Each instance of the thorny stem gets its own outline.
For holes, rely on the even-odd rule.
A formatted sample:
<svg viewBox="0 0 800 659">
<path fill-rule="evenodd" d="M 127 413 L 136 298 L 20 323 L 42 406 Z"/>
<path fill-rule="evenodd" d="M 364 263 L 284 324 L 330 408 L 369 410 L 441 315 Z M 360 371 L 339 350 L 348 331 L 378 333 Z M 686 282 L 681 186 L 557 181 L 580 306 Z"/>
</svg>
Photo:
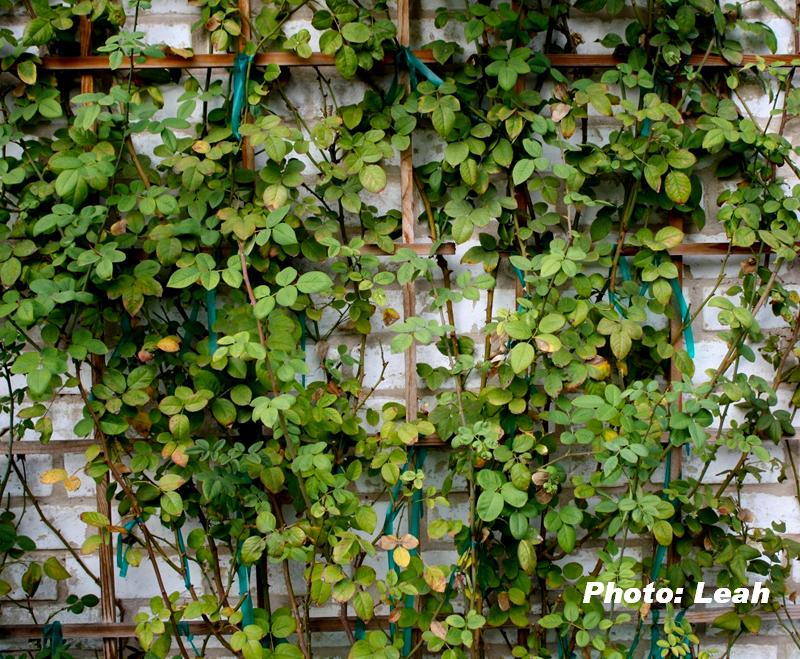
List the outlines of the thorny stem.
<svg viewBox="0 0 800 659">
<path fill-rule="evenodd" d="M 249 276 L 243 241 L 239 241 L 239 254 L 242 271 L 243 279 L 251 306 L 255 307 L 257 303 Z M 278 417 L 285 439 L 286 453 L 289 460 L 293 460 L 296 456 L 294 445 L 288 427 L 285 416 L 282 410 L 278 410 Z M 273 395 L 278 395 L 277 380 L 272 370 L 269 355 L 262 361 L 271 380 Z M 298 476 L 298 486 L 302 495 L 307 510 L 311 508 L 311 501 L 300 476 Z M 260 342 L 264 349 L 269 351 L 263 327 L 260 319 L 256 319 Z"/>
<path fill-rule="evenodd" d="M 135 516 L 141 519 L 142 511 L 135 494 L 131 489 L 124 477 L 111 457 L 109 444 L 107 438 L 101 428 L 100 421 L 91 403 L 87 392 L 80 378 L 77 378 L 77 386 L 86 409 L 92 418 L 96 436 L 101 442 L 104 460 L 115 481 L 119 484 L 130 503 L 131 509 Z M 175 634 L 175 638 L 183 659 L 189 659 L 189 655 L 184 645 L 181 634 L 177 630 L 177 619 L 171 601 L 164 585 L 153 547 L 154 540 L 146 525 L 143 521 L 139 521 L 138 525 L 145 539 L 145 545 L 156 579 L 162 599 L 169 613 Z"/>
</svg>

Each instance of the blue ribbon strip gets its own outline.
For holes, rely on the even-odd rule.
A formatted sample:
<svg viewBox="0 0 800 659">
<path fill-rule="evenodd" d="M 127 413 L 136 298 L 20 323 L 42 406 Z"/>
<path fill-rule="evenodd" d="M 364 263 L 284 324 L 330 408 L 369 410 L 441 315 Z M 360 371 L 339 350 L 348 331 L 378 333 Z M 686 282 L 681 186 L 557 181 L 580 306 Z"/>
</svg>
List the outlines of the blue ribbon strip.
<svg viewBox="0 0 800 659">
<path fill-rule="evenodd" d="M 117 543 L 117 564 L 119 568 L 119 573 L 120 577 L 125 578 L 127 575 L 129 564 L 123 544 L 126 544 L 122 533 L 120 533 Z M 124 526 L 125 532 L 125 536 L 129 535 L 134 527 L 143 521 L 139 516 L 127 522 Z"/>
<path fill-rule="evenodd" d="M 677 279 L 669 279 L 670 285 L 676 305 L 677 305 L 681 320 L 684 326 L 683 331 L 685 348 L 687 353 L 691 358 L 695 358 L 695 345 L 690 311 L 681 287 Z M 631 271 L 626 258 L 623 254 L 619 261 L 619 271 L 623 281 L 628 281 L 632 280 Z M 620 303 L 614 291 L 609 289 L 608 294 L 609 300 L 617 311 L 621 317 L 627 317 L 627 313 Z M 650 284 L 645 281 L 640 289 L 640 295 L 645 295 L 649 289 Z"/>
<path fill-rule="evenodd" d="M 421 491 L 415 490 L 412 494 L 411 506 L 409 517 L 409 533 L 416 538 L 420 538 L 420 523 L 423 509 Z M 390 493 L 390 502 L 385 519 L 383 529 L 383 535 L 391 535 L 394 531 L 394 522 L 402 507 L 395 508 L 394 504 L 399 496 L 402 484 L 399 480 Z M 409 627 L 403 630 L 403 656 L 409 656 L 413 647 L 413 629 Z M 427 451 L 423 448 L 416 451 L 416 466 L 421 467 L 424 463 Z M 388 551 L 388 565 L 390 570 L 399 572 L 393 558 L 393 552 Z M 414 604 L 414 595 L 405 595 L 404 606 L 410 609 Z M 396 630 L 396 623 L 389 623 L 390 637 L 394 637 Z M 411 461 L 404 465 L 403 471 L 407 469 Z M 414 549 L 409 553 L 416 555 L 418 549 Z M 357 620 L 356 624 L 357 630 L 359 621 Z"/>
<path fill-rule="evenodd" d="M 182 532 L 182 527 L 177 527 L 176 532 L 177 542 L 183 568 L 184 573 L 183 577 L 185 586 L 189 591 L 192 587 L 190 572 L 190 565 L 188 556 Z"/>
<path fill-rule="evenodd" d="M 65 646 L 63 638 L 62 624 L 57 620 L 45 625 L 42 629 L 42 649 L 49 653 L 44 656 L 55 657 L 59 657 L 63 655 L 59 650 Z"/>
<path fill-rule="evenodd" d="M 194 652 L 196 657 L 202 657 L 202 655 L 195 644 L 193 635 L 190 630 L 189 623 L 185 621 L 177 622 L 176 628 L 178 633 L 185 637 L 190 644 Z"/>
<path fill-rule="evenodd" d="M 411 49 L 404 45 L 401 49 L 402 58 L 405 62 L 410 74 L 412 88 L 417 87 L 417 72 L 428 81 L 432 83 L 435 87 L 439 87 L 444 81 L 424 63 L 416 57 Z"/>
<path fill-rule="evenodd" d="M 237 573 L 240 598 L 243 598 L 241 606 L 243 617 L 242 623 L 244 628 L 248 625 L 254 624 L 254 612 L 252 598 L 250 592 L 250 569 L 241 562 L 240 557 L 241 543 L 237 551 Z"/>
<path fill-rule="evenodd" d="M 206 298 L 207 310 L 207 323 L 209 335 L 209 353 L 212 357 L 217 348 L 217 334 L 214 328 L 217 316 L 216 297 L 216 289 L 212 289 L 207 292 Z"/>
<path fill-rule="evenodd" d="M 241 140 L 239 129 L 241 123 L 242 113 L 245 106 L 248 70 L 252 57 L 242 53 L 238 53 L 234 61 L 233 72 L 232 107 L 231 112 L 231 127 L 232 133 L 237 141 Z"/>
</svg>

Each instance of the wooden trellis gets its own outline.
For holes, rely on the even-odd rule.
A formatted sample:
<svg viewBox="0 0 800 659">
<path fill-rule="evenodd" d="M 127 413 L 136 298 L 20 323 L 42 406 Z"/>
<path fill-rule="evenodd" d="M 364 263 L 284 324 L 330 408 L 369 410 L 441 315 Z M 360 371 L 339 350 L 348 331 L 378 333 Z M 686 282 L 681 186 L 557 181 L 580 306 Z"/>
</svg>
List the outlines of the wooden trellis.
<svg viewBox="0 0 800 659">
<path fill-rule="evenodd" d="M 118 659 L 120 640 L 135 637 L 135 625 L 118 621 L 116 614 L 113 552 L 111 545 L 105 544 L 100 549 L 101 623 L 63 624 L 62 629 L 65 637 L 103 640 L 104 659 Z M 94 90 L 93 72 L 112 72 L 108 56 L 91 55 L 91 23 L 84 16 L 80 22 L 80 57 L 44 56 L 40 67 L 55 72 L 81 72 L 81 91 L 85 93 Z M 402 218 L 402 238 L 396 247 L 409 248 L 419 255 L 431 255 L 432 244 L 417 240 L 412 149 L 411 144 L 400 156 L 400 202 Z M 234 61 L 234 54 L 200 54 L 187 57 L 178 56 L 126 58 L 119 69 L 201 69 L 232 68 Z M 668 251 L 678 268 L 680 284 L 683 280 L 683 257 L 755 253 L 751 248 L 734 247 L 724 242 L 683 243 Z M 52 441 L 45 445 L 35 442 L 14 442 L 10 448 L 15 456 L 76 454 L 95 444 L 96 440 L 69 439 Z M 612 68 L 622 61 L 612 55 L 553 54 L 546 56 L 553 67 L 565 69 L 595 69 Z M 290 67 L 334 67 L 333 56 L 316 53 L 307 58 L 280 52 L 258 54 L 252 59 L 255 66 L 274 64 Z M 405 398 L 408 420 L 416 419 L 418 402 L 416 367 L 416 348 L 413 343 L 405 354 Z M 42 624 L 0 625 L 0 639 L 34 639 L 42 635 Z M 398 42 L 403 47 L 410 47 L 410 0 L 397 0 Z M 745 55 L 741 65 L 765 63 L 791 66 L 800 65 L 798 54 Z M 241 51 L 250 39 L 250 0 L 239 0 L 239 9 L 243 19 L 239 46 Z M 687 64 L 709 68 L 731 67 L 730 63 L 720 56 L 697 56 L 690 57 Z M 416 290 L 413 281 L 403 286 L 403 310 L 405 319 L 415 315 Z M 342 617 L 322 617 L 310 621 L 315 631 L 341 631 Z M 698 624 L 709 623 L 718 615 L 719 611 L 689 611 L 685 619 Z M 97 510 L 110 517 L 105 484 L 101 483 L 97 489 Z M 252 148 L 245 137 L 241 150 L 243 167 L 254 169 L 254 156 Z M 671 322 L 671 337 L 676 346 L 681 342 L 682 319 L 674 316 Z M 446 448 L 447 444 L 434 436 L 419 440 L 418 446 Z M 416 50 L 415 55 L 423 62 L 436 63 L 430 50 Z M 454 244 L 446 243 L 435 251 L 442 256 L 455 254 Z M 194 633 L 208 632 L 207 624 L 193 621 L 188 628 Z M 790 618 L 800 620 L 800 605 L 784 610 Z M 680 463 L 680 450 L 672 450 L 671 457 L 675 474 Z M 382 628 L 387 624 L 386 617 L 377 617 L 367 627 Z M 365 246 L 361 252 L 367 254 L 385 254 L 376 246 Z M 102 362 L 93 365 L 93 377 L 100 375 Z M 680 376 L 672 359 L 670 368 L 673 379 Z M 683 229 L 681 219 L 672 218 L 673 225 Z M 774 619 L 776 614 L 762 614 L 763 619 Z M 394 62 L 391 56 L 384 60 L 385 65 Z M 636 251 L 625 247 L 623 254 Z M 404 76 L 401 83 L 408 85 L 408 78 Z M 355 618 L 348 618 L 349 625 L 355 623 Z M 760 246 L 763 252 L 770 251 L 764 246 Z"/>
</svg>

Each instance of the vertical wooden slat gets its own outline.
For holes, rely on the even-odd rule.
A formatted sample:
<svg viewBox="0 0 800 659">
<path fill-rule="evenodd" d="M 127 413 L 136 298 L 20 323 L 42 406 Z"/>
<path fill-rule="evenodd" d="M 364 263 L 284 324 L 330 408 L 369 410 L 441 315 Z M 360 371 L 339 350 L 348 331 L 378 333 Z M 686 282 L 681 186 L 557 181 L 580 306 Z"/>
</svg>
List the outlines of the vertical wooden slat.
<svg viewBox="0 0 800 659">
<path fill-rule="evenodd" d="M 108 624 L 117 622 L 116 615 L 114 564 L 113 547 L 111 541 L 100 544 L 99 553 L 99 573 L 101 588 L 100 605 L 102 622 Z M 111 519 L 111 513 L 110 504 L 107 498 L 107 492 L 109 484 L 109 479 L 106 475 L 96 486 L 96 503 L 98 512 Z M 80 41 L 80 51 L 82 56 L 89 56 L 91 49 L 92 24 L 88 17 L 81 16 L 79 25 Z M 119 652 L 118 639 L 105 637 L 103 641 L 103 659 L 117 659 Z M 94 91 L 94 77 L 90 74 L 81 75 L 81 93 L 90 93 Z M 96 383 L 100 376 L 104 362 L 96 356 L 92 361 L 92 384 Z"/>
<path fill-rule="evenodd" d="M 415 213 L 412 150 L 410 145 L 400 156 L 400 182 L 403 244 L 411 244 L 415 242 Z M 417 416 L 418 397 L 416 371 L 416 343 L 412 344 L 405 354 L 406 416 L 409 421 L 415 420 Z M 410 9 L 409 0 L 397 0 L 398 40 L 401 46 L 408 47 L 410 42 Z M 403 288 L 403 299 L 404 319 L 415 315 L 415 300 L 416 294 L 413 282 L 409 282 Z M 401 83 L 409 90 L 408 73 L 404 70 L 401 74 Z"/>
<path fill-rule="evenodd" d="M 239 37 L 239 52 L 245 52 L 245 48 L 251 39 L 250 0 L 238 0 L 238 7 L 240 15 L 241 25 L 241 33 Z M 249 138 L 245 136 L 242 139 L 241 147 L 242 163 L 245 168 L 251 170 L 255 168 L 254 157 L 254 149 L 250 143 Z M 245 103 L 243 123 L 247 120 L 247 104 Z"/>
<path fill-rule="evenodd" d="M 679 309 L 670 320 L 670 340 L 676 350 L 684 348 L 683 333 L 684 320 Z M 682 447 L 673 447 L 670 453 L 672 480 L 680 477 L 682 465 Z M 684 265 L 682 255 L 672 257 L 678 271 L 678 284 L 682 291 L 684 278 Z M 670 382 L 681 382 L 682 374 L 673 356 L 670 360 Z M 682 216 L 674 214 L 669 217 L 669 224 L 683 232 L 684 224 Z M 676 559 L 674 549 L 671 545 L 669 549 L 668 563 L 673 563 Z M 682 410 L 682 394 L 678 400 L 678 408 Z"/>
<path fill-rule="evenodd" d="M 99 573 L 101 588 L 100 604 L 102 621 L 106 624 L 116 623 L 115 584 L 113 542 L 110 540 L 99 545 Z M 96 499 L 97 511 L 110 519 L 112 518 L 110 504 L 107 498 L 109 479 L 107 475 L 96 485 Z M 103 637 L 103 659 L 117 659 L 119 652 L 118 640 L 114 638 Z M 92 361 L 92 383 L 94 384 L 100 379 L 104 361 L 96 356 Z"/>
<path fill-rule="evenodd" d="M 268 596 L 268 564 L 266 558 L 255 565 L 256 572 L 255 585 L 255 603 L 258 608 L 269 608 Z M 238 0 L 238 8 L 240 16 L 241 32 L 238 42 L 239 52 L 243 54 L 252 37 L 251 22 L 251 9 L 249 0 Z M 241 143 L 241 152 L 242 166 L 246 169 L 255 170 L 254 156 L 254 149 L 247 136 L 243 136 Z M 247 121 L 247 103 L 245 101 L 243 123 Z"/>
</svg>

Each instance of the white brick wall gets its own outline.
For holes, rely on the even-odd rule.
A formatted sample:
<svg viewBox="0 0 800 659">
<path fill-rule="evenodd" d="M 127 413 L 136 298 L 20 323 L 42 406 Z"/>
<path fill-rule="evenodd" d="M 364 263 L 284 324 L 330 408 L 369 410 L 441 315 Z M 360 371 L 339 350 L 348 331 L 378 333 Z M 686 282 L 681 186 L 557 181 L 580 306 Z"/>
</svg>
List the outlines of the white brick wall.
<svg viewBox="0 0 800 659">
<path fill-rule="evenodd" d="M 81 488 L 68 494 L 61 485 L 42 485 L 38 477 L 44 470 L 62 466 L 71 474 L 83 464 L 81 453 L 62 457 L 30 456 L 25 460 L 33 493 L 42 499 L 42 508 L 74 547 L 79 547 L 91 531 L 77 518 L 81 512 L 94 509 L 94 484 L 81 472 Z M 767 526 L 773 521 L 786 521 L 788 534 L 800 536 L 800 509 L 791 484 L 778 482 L 778 470 L 766 470 L 759 484 L 749 476 L 741 505 L 753 513 L 753 524 Z M 185 0 L 157 0 L 152 11 L 142 12 L 138 25 L 148 41 L 207 51 L 207 40 L 191 30 L 199 11 Z M 404 356 L 392 354 L 388 347 L 392 334 L 381 320 L 381 308 L 372 322 L 376 333 L 368 342 L 365 383 L 370 386 L 377 380 L 382 366 L 379 342 L 384 346 L 383 356 L 389 363 L 382 386 L 367 406 L 378 409 L 386 402 L 400 400 L 404 386 Z M 29 506 L 19 529 L 33 538 L 44 557 L 56 551 L 72 575 L 63 588 L 45 579 L 35 598 L 51 602 L 68 591 L 83 595 L 97 590 Z M 717 309 L 707 308 L 696 323 L 696 381 L 702 381 L 706 370 L 716 368 L 727 348 L 715 335 L 721 328 Z M 766 625 L 762 634 L 734 647 L 732 659 L 786 659 L 800 655 L 775 626 Z M 152 566 L 146 556 L 139 568 L 131 567 L 127 579 L 116 579 L 117 597 L 123 600 L 129 619 L 157 590 Z M 420 18 L 412 21 L 412 45 L 419 46 L 436 39 L 460 40 L 460 28 L 453 22 L 443 29 L 434 28 L 432 19 L 439 5 L 462 9 L 461 0 L 421 0 L 418 7 Z M 688 300 L 695 305 L 708 294 L 719 273 L 720 257 L 687 257 L 685 291 Z M 311 69 L 294 68 L 286 94 L 309 120 L 321 117 L 316 74 Z M 597 42 L 610 32 L 623 34 L 627 19 L 619 17 L 602 21 L 577 16 L 570 27 L 583 38 L 578 53 L 608 52 Z M 701 231 L 690 231 L 689 242 L 725 241 L 724 228 L 715 221 L 717 195 L 734 183 L 713 181 L 710 171 L 704 181 L 708 225 Z M 73 439 L 75 423 L 81 418 L 82 402 L 74 393 L 63 396 L 50 410 L 54 425 L 53 439 Z M 466 300 L 454 305 L 456 324 L 460 333 L 479 333 L 484 326 L 486 293 L 476 302 Z M 464 481 L 456 478 L 448 507 L 426 511 L 425 521 L 441 518 L 465 520 L 469 514 Z M 398 207 L 400 195 L 396 157 L 389 171 L 390 183 L 381 194 L 364 197 L 381 212 Z M 446 539 L 431 542 L 423 527 L 422 538 L 427 563 L 450 564 L 456 555 Z M 514 279 L 506 265 L 501 266 L 493 309 L 515 307 Z M 413 155 L 416 165 L 441 155 L 442 146 L 432 134 L 416 133 Z M 341 656 L 348 642 L 342 633 L 314 634 L 317 656 Z M 760 88 L 750 84 L 740 89 L 754 114 L 761 119 L 768 117 L 773 104 Z M 447 469 L 448 454 L 430 450 L 425 468 L 429 473 L 426 483 L 440 488 Z M 722 448 L 705 476 L 705 483 L 717 484 L 724 480 L 720 473 L 733 467 L 739 454 Z M 333 69 L 326 69 L 339 100 L 360 98 L 366 86 L 361 81 L 341 81 Z M 790 50 L 794 39 L 789 21 L 770 19 L 783 52 Z M 589 126 L 589 140 L 602 141 L 613 127 L 609 120 L 597 117 Z M 161 138 L 146 134 L 133 136 L 137 149 L 150 156 Z M 456 256 L 447 258 L 455 278 L 460 271 L 480 269 L 460 264 L 460 258 L 475 241 L 459 246 Z M 166 106 L 155 118 L 169 117 L 183 89 L 177 86 L 165 91 Z M 383 488 L 379 480 L 364 478 L 356 488 L 369 501 Z M 780 330 L 786 326 L 766 309 L 756 317 L 764 330 Z M 184 583 L 177 573 L 162 565 L 167 589 L 184 593 Z M 343 331 L 328 342 L 331 356 L 340 342 L 357 351 L 356 337 Z M 431 347 L 419 346 L 419 360 L 443 365 L 446 360 Z M 322 377 L 314 344 L 309 344 L 308 359 L 311 380 Z M 759 357 L 755 364 L 741 362 L 743 372 L 768 375 L 772 369 Z M 702 467 L 695 455 L 683 458 L 684 476 L 697 477 Z M 387 290 L 387 306 L 402 311 L 402 292 L 396 287 Z M 590 547 L 569 558 L 593 568 L 595 555 Z M 730 257 L 724 274 L 735 280 L 744 257 Z M 307 12 L 285 25 L 288 35 L 307 27 Z M 277 599 L 281 599 L 282 576 L 273 564 L 269 571 Z M 385 551 L 365 561 L 383 575 L 386 569 Z M 590 475 L 596 465 L 567 463 L 569 472 Z M 490 656 L 504 656 L 501 636 L 491 632 L 486 639 L 498 649 Z M 387 504 L 385 496 L 373 505 L 382 526 Z M 298 594 L 304 591 L 304 580 L 298 565 L 292 565 Z M 19 620 L 17 611 L 7 609 L 0 612 L 0 622 Z M 8 493 L 18 502 L 23 491 L 13 477 Z M 81 623 L 99 618 L 98 608 L 79 616 Z M 800 269 L 785 273 L 784 281 L 800 282 Z M 420 286 L 419 313 L 426 315 L 424 287 Z M 192 562 L 192 583 L 202 584 L 202 575 Z M 770 447 L 771 456 L 784 460 L 784 447 Z M 793 0 L 779 0 L 787 13 L 795 12 Z M 83 560 L 97 571 L 97 556 L 86 556 Z M 632 546 L 627 554 L 638 555 L 651 549 Z M 25 22 L 10 24 L 16 35 L 21 33 Z M 338 616 L 338 607 L 329 607 L 322 614 Z M 213 78 L 226 80 L 227 72 L 215 70 Z M 387 88 L 392 75 L 375 80 Z M 407 524 L 405 517 L 395 532 L 406 532 Z M 424 224 L 419 224 L 418 235 L 428 235 Z M 630 629 L 619 631 L 621 638 L 630 638 Z M 312 47 L 316 48 L 316 31 L 312 29 Z M 192 120 L 201 117 L 199 105 Z M 161 533 L 155 520 L 150 527 Z M 708 649 L 715 647 L 712 633 Z M 0 457 L 0 473 L 6 460 Z M 65 623 L 71 616 L 59 616 Z"/>
</svg>

